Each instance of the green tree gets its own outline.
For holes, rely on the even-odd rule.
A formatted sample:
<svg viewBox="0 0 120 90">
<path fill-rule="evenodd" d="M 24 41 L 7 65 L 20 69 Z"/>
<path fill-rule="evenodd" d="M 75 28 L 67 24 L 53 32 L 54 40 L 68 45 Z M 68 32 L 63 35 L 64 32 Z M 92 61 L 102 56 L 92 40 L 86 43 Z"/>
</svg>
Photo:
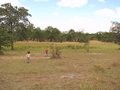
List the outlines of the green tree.
<svg viewBox="0 0 120 90">
<path fill-rule="evenodd" d="M 67 41 L 75 41 L 75 31 L 72 29 L 70 29 L 67 36 Z"/>
<path fill-rule="evenodd" d="M 3 46 L 9 46 L 10 42 L 9 43 L 9 38 L 8 31 L 6 29 L 8 28 L 6 28 L 4 23 L 0 23 L 0 54 L 4 54 L 3 53 L 2 49 L 3 51 Z"/>
<path fill-rule="evenodd" d="M 26 29 L 27 28 L 26 32 L 27 34 L 27 41 L 32 40 L 34 40 L 34 29 L 35 29 L 34 25 L 30 23 L 31 24 L 27 25 Z"/>
<path fill-rule="evenodd" d="M 99 32 L 95 33 L 95 39 L 100 40 L 98 41 L 108 42 L 112 42 L 113 40 L 112 41 L 113 36 L 112 33 L 108 32 Z"/>
<path fill-rule="evenodd" d="M 114 36 L 114 42 L 120 44 L 120 23 L 118 22 L 112 22 L 112 25 L 110 29 L 110 32 L 112 32 Z"/>
<path fill-rule="evenodd" d="M 19 23 L 19 27 L 18 25 L 16 32 L 15 30 L 16 40 L 19 41 L 27 40 L 28 36 L 27 31 L 27 29 L 23 23 Z"/>
<path fill-rule="evenodd" d="M 56 28 L 51 27 L 53 26 L 48 26 L 45 30 L 46 34 L 45 34 L 47 38 L 48 41 L 59 41 L 60 36 L 61 32 Z"/>
<path fill-rule="evenodd" d="M 12 51 L 14 49 L 13 45 L 14 47 L 13 43 L 14 45 L 14 34 L 15 30 L 17 30 L 19 23 L 23 23 L 25 25 L 29 23 L 27 16 L 31 16 L 28 12 L 28 10 L 23 7 L 19 7 L 19 8 L 16 6 L 13 7 L 10 3 L 5 3 L 7 4 L 2 4 L 0 8 L 0 16 L 1 22 L 4 22 L 8 28 L 10 35 L 10 39 L 11 47 Z"/>
<path fill-rule="evenodd" d="M 33 40 L 40 41 L 44 41 L 44 32 L 38 27 L 34 29 L 33 32 Z"/>
</svg>

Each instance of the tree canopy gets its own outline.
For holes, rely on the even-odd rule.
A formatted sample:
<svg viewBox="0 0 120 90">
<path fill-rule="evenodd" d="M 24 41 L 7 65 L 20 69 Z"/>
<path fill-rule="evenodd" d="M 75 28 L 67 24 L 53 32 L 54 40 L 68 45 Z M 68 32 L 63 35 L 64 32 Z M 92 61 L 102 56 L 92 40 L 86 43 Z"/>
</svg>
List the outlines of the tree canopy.
<svg viewBox="0 0 120 90">
<path fill-rule="evenodd" d="M 114 36 L 114 42 L 120 44 L 120 23 L 118 22 L 112 22 L 112 25 L 110 29 L 110 32 L 112 32 Z"/>
<path fill-rule="evenodd" d="M 29 22 L 29 21 L 27 17 L 27 16 L 31 16 L 28 12 L 28 10 L 23 7 L 12 6 L 11 3 L 5 3 L 7 4 L 2 4 L 0 8 L 0 23 L 4 23 L 9 31 L 10 37 L 11 49 L 14 49 L 13 45 L 14 41 L 14 33 L 17 29 L 18 31 L 18 27 L 22 24 L 21 23 L 25 26 L 30 23 Z"/>
</svg>

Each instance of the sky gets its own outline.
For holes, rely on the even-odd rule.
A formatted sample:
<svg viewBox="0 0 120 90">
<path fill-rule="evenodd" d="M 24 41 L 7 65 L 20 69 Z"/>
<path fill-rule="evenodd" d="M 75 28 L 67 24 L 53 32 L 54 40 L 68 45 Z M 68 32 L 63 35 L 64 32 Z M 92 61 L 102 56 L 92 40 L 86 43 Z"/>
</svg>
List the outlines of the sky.
<svg viewBox="0 0 120 90">
<path fill-rule="evenodd" d="M 108 32 L 110 28 L 111 24 L 111 21 L 115 21 L 120 22 L 120 1 L 118 0 L 0 0 L 0 4 L 8 3 L 8 2 L 12 4 L 13 6 L 24 7 L 28 9 L 30 11 L 28 11 L 32 16 L 33 17 L 29 17 L 30 22 L 34 24 L 35 27 L 40 27 L 41 29 L 45 29 L 46 27 L 51 26 L 59 29 L 61 32 L 68 31 L 71 29 L 73 29 L 76 31 L 81 31 L 89 33 L 104 32 Z"/>
</svg>

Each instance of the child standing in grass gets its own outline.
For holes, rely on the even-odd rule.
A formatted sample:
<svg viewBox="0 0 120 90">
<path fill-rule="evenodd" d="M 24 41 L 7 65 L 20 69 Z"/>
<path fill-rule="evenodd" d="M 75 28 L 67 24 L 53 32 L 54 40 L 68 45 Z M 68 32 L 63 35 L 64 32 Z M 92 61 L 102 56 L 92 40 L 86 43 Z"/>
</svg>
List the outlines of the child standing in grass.
<svg viewBox="0 0 120 90">
<path fill-rule="evenodd" d="M 31 62 L 30 61 L 30 56 L 31 58 L 30 51 L 28 51 L 26 57 L 27 55 L 27 63 Z"/>
</svg>

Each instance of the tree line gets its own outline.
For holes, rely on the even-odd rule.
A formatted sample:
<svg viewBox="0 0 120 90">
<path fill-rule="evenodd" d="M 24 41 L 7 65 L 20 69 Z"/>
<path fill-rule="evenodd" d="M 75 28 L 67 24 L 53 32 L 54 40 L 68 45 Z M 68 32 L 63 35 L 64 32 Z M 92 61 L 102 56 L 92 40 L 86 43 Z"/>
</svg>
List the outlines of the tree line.
<svg viewBox="0 0 120 90">
<path fill-rule="evenodd" d="M 28 9 L 27 9 L 23 7 L 12 6 L 10 3 L 5 3 L 0 6 L 0 53 L 2 53 L 2 50 L 4 46 L 10 46 L 13 51 L 14 47 L 14 42 L 17 41 L 36 41 L 40 42 L 44 41 L 55 42 L 62 42 L 66 41 L 75 42 L 89 42 L 89 40 L 93 40 L 93 39 L 102 41 L 107 42 L 114 42 L 118 44 L 120 44 L 120 23 L 118 22 L 112 22 L 112 26 L 110 27 L 110 31 L 108 32 L 98 32 L 93 34 L 85 33 L 82 31 L 76 31 L 73 29 L 71 29 L 67 32 L 62 32 L 58 29 L 55 27 L 50 26 L 46 27 L 43 31 L 40 27 L 36 27 L 31 23 L 29 22 L 28 17 L 32 15 L 28 13 Z"/>
</svg>

